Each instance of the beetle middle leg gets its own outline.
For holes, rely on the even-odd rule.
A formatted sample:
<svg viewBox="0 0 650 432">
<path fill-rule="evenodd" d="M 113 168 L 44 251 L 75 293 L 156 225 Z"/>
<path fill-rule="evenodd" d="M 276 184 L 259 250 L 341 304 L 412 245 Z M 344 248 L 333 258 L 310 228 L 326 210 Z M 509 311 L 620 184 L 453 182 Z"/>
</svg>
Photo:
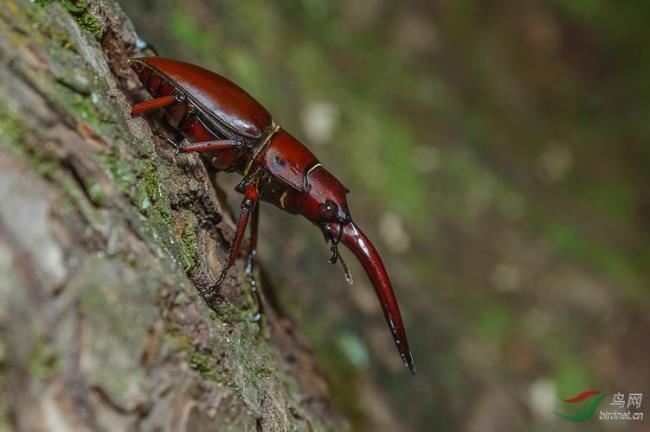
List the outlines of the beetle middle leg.
<svg viewBox="0 0 650 432">
<path fill-rule="evenodd" d="M 244 191 L 244 199 L 241 205 L 241 212 L 237 227 L 236 234 L 229 253 L 229 257 L 216 283 L 200 294 L 205 295 L 213 293 L 221 284 L 225 278 L 228 271 L 236 261 L 241 245 L 244 234 L 248 225 L 251 213 L 259 203 L 259 195 L 257 187 L 255 184 L 248 184 Z"/>
<path fill-rule="evenodd" d="M 185 145 L 179 145 L 179 149 L 181 153 L 202 152 L 206 152 L 220 150 L 234 149 L 243 147 L 243 143 L 238 140 L 213 140 L 211 141 L 198 142 Z"/>
<path fill-rule="evenodd" d="M 163 139 L 173 146 L 177 153 L 207 152 L 211 151 L 235 149 L 243 147 L 243 143 L 238 140 L 214 140 L 191 143 L 190 144 L 186 138 L 179 142 L 176 142 L 170 138 L 160 133 L 153 133 L 158 137 Z"/>
</svg>

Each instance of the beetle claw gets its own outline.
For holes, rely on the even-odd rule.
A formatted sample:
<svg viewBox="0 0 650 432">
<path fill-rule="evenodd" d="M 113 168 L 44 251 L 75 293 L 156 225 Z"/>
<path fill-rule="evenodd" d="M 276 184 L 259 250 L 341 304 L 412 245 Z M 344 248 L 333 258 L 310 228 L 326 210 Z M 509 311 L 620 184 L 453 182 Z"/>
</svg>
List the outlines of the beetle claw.
<svg viewBox="0 0 650 432">
<path fill-rule="evenodd" d="M 182 152 L 183 148 L 189 145 L 191 145 L 187 139 L 183 139 L 178 143 L 172 143 L 174 150 L 175 155 L 179 155 Z"/>
<path fill-rule="evenodd" d="M 162 133 L 158 132 L 153 133 L 159 138 L 164 140 L 174 148 L 174 154 L 177 155 L 180 153 L 181 145 L 175 141 L 168 137 Z"/>
<path fill-rule="evenodd" d="M 210 296 L 216 292 L 220 284 L 216 283 L 206 288 L 208 289 L 200 290 L 199 289 L 199 294 L 204 298 Z"/>
<path fill-rule="evenodd" d="M 137 35 L 136 34 L 135 47 L 138 51 L 145 53 L 144 52 L 147 50 L 151 51 L 156 57 L 158 55 L 158 51 L 156 50 L 154 46 L 144 39 Z"/>
</svg>

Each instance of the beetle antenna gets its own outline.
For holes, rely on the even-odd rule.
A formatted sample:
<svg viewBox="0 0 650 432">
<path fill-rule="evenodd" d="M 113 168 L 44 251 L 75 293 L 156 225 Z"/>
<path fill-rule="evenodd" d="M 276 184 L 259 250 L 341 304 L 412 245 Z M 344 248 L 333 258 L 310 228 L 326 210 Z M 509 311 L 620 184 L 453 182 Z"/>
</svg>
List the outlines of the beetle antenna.
<svg viewBox="0 0 650 432">
<path fill-rule="evenodd" d="M 353 285 L 354 281 L 353 281 L 351 273 L 348 268 L 342 256 L 339 254 L 339 261 L 341 265 L 345 275 L 346 281 L 349 285 Z"/>
</svg>

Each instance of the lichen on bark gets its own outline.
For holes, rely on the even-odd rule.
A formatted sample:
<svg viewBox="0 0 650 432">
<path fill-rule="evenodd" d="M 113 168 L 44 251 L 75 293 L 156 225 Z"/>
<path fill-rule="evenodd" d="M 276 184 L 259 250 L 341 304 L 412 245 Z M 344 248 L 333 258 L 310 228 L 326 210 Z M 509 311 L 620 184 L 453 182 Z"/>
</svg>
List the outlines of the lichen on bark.
<svg viewBox="0 0 650 432">
<path fill-rule="evenodd" d="M 221 290 L 206 302 L 198 293 L 210 285 L 221 268 L 234 228 L 199 157 L 175 154 L 164 141 L 153 137 L 152 128 L 165 128 L 159 120 L 129 119 L 128 104 L 144 94 L 125 60 L 135 53 L 135 32 L 116 2 L 7 0 L 0 10 L 0 295 L 0 394 L 13 396 L 0 399 L 0 430 L 261 430 L 265 431 L 341 429 L 346 423 L 330 409 L 327 388 L 316 369 L 308 347 L 290 319 L 264 303 L 265 317 L 259 324 L 250 320 L 257 307 L 247 286 L 242 263 L 237 264 Z"/>
</svg>

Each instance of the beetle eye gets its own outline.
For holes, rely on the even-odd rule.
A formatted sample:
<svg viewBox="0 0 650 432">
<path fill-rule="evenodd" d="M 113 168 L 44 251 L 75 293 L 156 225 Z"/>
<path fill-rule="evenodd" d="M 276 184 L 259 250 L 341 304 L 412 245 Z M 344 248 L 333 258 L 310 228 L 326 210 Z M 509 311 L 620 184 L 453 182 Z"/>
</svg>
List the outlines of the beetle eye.
<svg viewBox="0 0 650 432">
<path fill-rule="evenodd" d="M 334 202 L 330 200 L 326 200 L 326 202 L 320 205 L 320 215 L 322 220 L 331 220 L 335 219 L 338 212 L 338 205 Z"/>
</svg>

